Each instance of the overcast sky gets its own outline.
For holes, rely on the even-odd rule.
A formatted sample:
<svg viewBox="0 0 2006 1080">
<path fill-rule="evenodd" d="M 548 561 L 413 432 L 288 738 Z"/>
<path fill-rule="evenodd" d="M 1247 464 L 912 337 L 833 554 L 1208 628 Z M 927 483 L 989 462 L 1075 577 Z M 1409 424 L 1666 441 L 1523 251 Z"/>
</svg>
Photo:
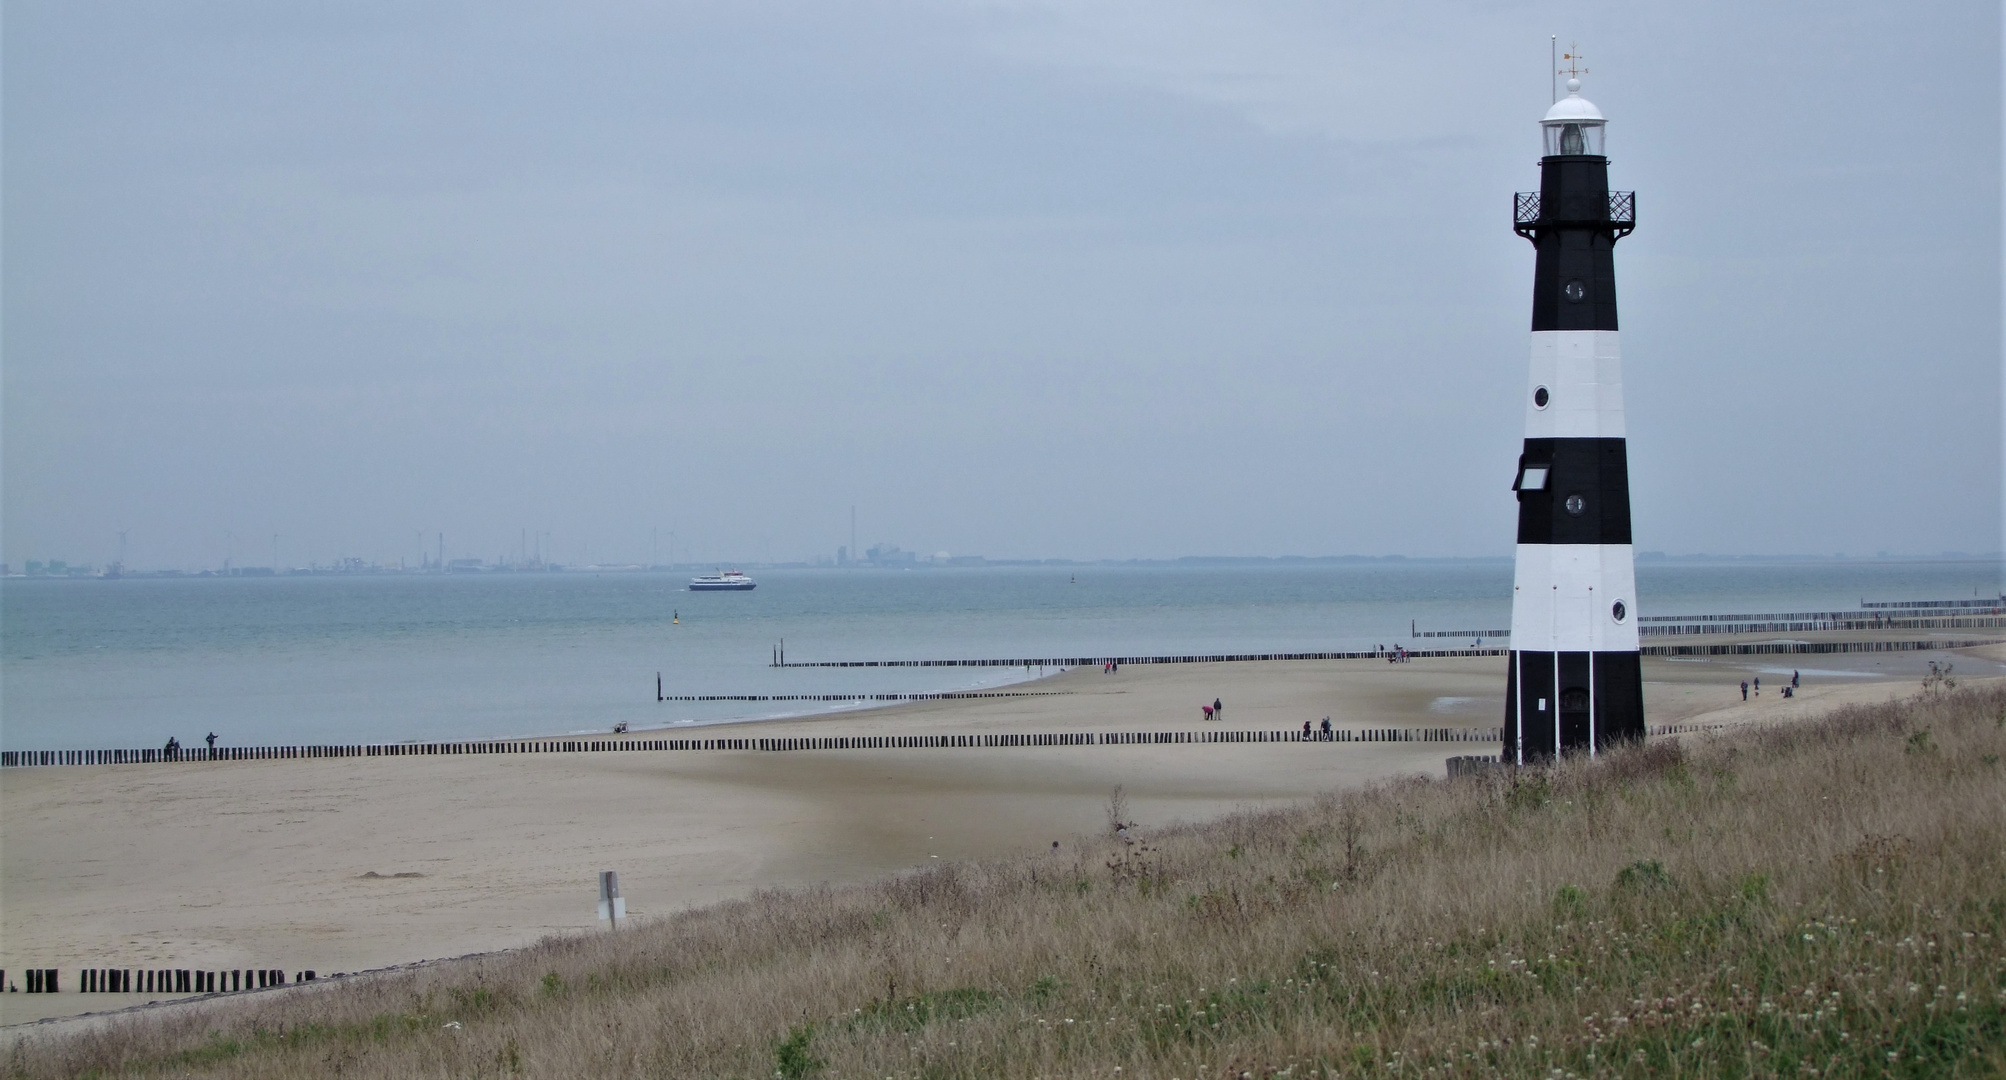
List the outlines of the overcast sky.
<svg viewBox="0 0 2006 1080">
<path fill-rule="evenodd" d="M 415 558 L 443 530 L 448 555 L 498 556 L 527 531 L 563 560 L 645 560 L 657 531 L 679 558 L 764 560 L 834 554 L 856 505 L 862 542 L 994 557 L 1510 553 L 1534 253 L 1510 231 L 1510 193 L 1535 187 L 1550 33 L 1588 54 L 1584 91 L 1609 115 L 1612 184 L 1638 190 L 1639 230 L 1617 247 L 1637 547 L 1679 553 L 1991 552 L 2001 548 L 2001 25 L 1997 3 L 1192 3 L 509 3 L 8 0 L 4 28 L 4 517 L 0 557 L 104 561 L 126 529 L 135 566 L 185 566 L 282 561 Z"/>
</svg>

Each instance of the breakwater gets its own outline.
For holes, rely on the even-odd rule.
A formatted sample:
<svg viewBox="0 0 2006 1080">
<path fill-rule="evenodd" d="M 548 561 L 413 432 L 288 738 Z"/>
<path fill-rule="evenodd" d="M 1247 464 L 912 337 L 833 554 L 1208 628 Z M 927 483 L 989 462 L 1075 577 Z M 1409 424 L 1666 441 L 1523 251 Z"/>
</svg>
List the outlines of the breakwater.
<svg viewBox="0 0 2006 1080">
<path fill-rule="evenodd" d="M 994 748 L 1192 744 L 1323 742 L 1350 743 L 1499 741 L 1499 729 L 1430 728 L 1335 729 L 1329 733 L 1285 730 L 1011 733 L 680 739 L 617 738 L 406 744 L 189 748 L 170 752 L 158 749 L 10 751 L 0 754 L 0 767 L 13 768 L 121 764 L 145 764 L 451 755 L 686 751 L 757 751 Z"/>
<path fill-rule="evenodd" d="M 776 666 L 796 668 L 1009 667 L 1070 669 L 1108 664 L 1141 665 L 1323 660 L 1384 660 L 1508 656 L 1508 649 L 1483 648 L 1479 649 L 1433 649 L 1179 655 L 1025 658 L 909 659 L 830 661 L 787 661 Z M 1899 652 L 1970 648 L 2001 643 L 2000 638 L 1960 640 L 1928 639 L 1897 641 L 1735 643 L 1715 645 L 1671 645 L 1643 646 L 1640 653 L 1647 656 L 1817 654 L 1868 652 Z"/>
<path fill-rule="evenodd" d="M 1932 600 L 1869 602 L 1862 599 L 1860 607 L 1865 609 L 1986 609 L 1997 611 L 2006 611 L 2006 594 L 1995 598 L 1987 597 L 1951 600 Z"/>
<path fill-rule="evenodd" d="M 1982 599 L 1959 601 L 1922 601 L 1862 604 L 1862 610 L 1638 616 L 1639 633 L 1644 637 L 1755 633 L 1826 631 L 1877 631 L 1943 629 L 1986 629 L 2006 627 L 2006 599 Z M 1418 624 L 1410 620 L 1410 636 L 1417 638 L 1480 639 L 1510 637 L 1509 629 L 1419 631 Z"/>
<path fill-rule="evenodd" d="M 818 661 L 787 661 L 773 666 L 796 668 L 870 668 L 981 667 L 1068 668 L 1100 666 L 1105 664 L 1130 665 L 1191 664 L 1277 661 L 1395 659 L 1400 655 L 1416 658 L 1506 656 L 1507 649 L 1487 649 L 1407 650 L 1402 654 L 1390 649 L 1352 651 L 1285 652 L 1116 656 L 878 660 Z"/>
<path fill-rule="evenodd" d="M 1638 630 L 1641 637 L 1653 637 L 1790 632 L 1930 630 L 1939 629 L 1994 629 L 2006 627 L 2006 616 L 1987 612 L 1978 614 L 1882 615 L 1855 613 L 1784 613 L 1768 615 L 1668 617 L 1641 618 Z M 1412 631 L 1413 638 L 1485 639 L 1510 637 L 1508 629 L 1473 631 Z"/>
<path fill-rule="evenodd" d="M 1689 615 L 1639 615 L 1638 622 L 1642 624 L 1678 624 L 1745 623 L 1783 621 L 1862 621 L 1872 625 L 1886 625 L 1891 620 L 1924 617 L 1965 617 L 2006 614 L 2006 606 L 1988 600 L 1983 607 L 1935 605 L 1903 607 L 1900 614 L 1888 614 L 1886 610 L 1815 611 Z"/>
<path fill-rule="evenodd" d="M 1855 614 L 1844 618 L 1813 618 L 1793 619 L 1786 617 L 1765 621 L 1730 622 L 1726 621 L 1709 621 L 1644 625 L 1639 627 L 1640 637 L 1791 632 L 1919 630 L 1932 629 L 1994 629 L 2006 627 L 2006 616 L 1992 615 L 1908 617 L 1880 618 Z"/>
<path fill-rule="evenodd" d="M 210 970 L 167 968 L 112 968 L 97 967 L 80 969 L 75 974 L 74 993 L 175 994 L 186 995 L 263 989 L 317 980 L 315 970 L 296 971 L 289 980 L 285 969 L 244 969 Z M 31 994 L 51 994 L 64 992 L 61 968 L 31 968 L 24 973 L 25 992 Z M 0 969 L 0 985 L 6 985 L 6 972 Z"/>
<path fill-rule="evenodd" d="M 1327 733 L 1317 730 L 1208 730 L 1121 732 L 995 733 L 694 739 L 593 739 L 333 746 L 291 746 L 183 749 L 170 756 L 163 750 L 85 751 L 11 751 L 0 755 L 0 767 L 14 768 L 104 764 L 139 764 L 487 754 L 703 751 L 783 752 L 813 750 L 945 749 L 1312 743 L 1366 744 L 1387 743 L 1498 743 L 1502 737 L 1499 728 L 1424 727 L 1420 728 L 1337 728 Z M 1699 729 L 1677 726 L 1648 729 L 1651 736 Z"/>
<path fill-rule="evenodd" d="M 1683 657 L 1754 655 L 1824 655 L 1858 653 L 1917 652 L 1971 648 L 1999 644 L 2006 638 L 1959 640 L 1930 639 L 1897 641 L 1805 642 L 1745 642 L 1741 643 L 1643 646 L 1640 651 L 1644 656 Z"/>
</svg>

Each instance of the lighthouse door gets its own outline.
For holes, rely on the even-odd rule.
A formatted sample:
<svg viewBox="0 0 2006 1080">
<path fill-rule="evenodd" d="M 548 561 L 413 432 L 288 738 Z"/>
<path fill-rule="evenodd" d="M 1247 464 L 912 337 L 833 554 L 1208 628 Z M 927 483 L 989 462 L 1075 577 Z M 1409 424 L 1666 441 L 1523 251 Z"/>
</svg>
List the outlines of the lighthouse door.
<svg viewBox="0 0 2006 1080">
<path fill-rule="evenodd" d="M 1588 690 L 1581 686 L 1567 686 L 1559 694 L 1561 737 L 1564 752 L 1588 749 L 1590 737 L 1590 699 Z"/>
<path fill-rule="evenodd" d="M 1562 652 L 1559 657 L 1557 702 L 1561 749 L 1562 754 L 1587 751 L 1591 740 L 1590 654 L 1585 652 Z"/>
</svg>

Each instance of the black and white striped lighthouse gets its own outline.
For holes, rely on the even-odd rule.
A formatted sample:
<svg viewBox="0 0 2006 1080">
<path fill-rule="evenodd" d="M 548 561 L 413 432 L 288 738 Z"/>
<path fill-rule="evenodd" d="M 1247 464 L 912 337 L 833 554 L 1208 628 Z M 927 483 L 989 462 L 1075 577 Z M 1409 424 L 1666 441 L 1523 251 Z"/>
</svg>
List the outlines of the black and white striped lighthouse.
<svg viewBox="0 0 2006 1080">
<path fill-rule="evenodd" d="M 1541 122 L 1544 140 L 1540 190 L 1515 196 L 1515 231 L 1536 246 L 1530 374 L 1524 393 L 1526 433 L 1514 488 L 1519 504 L 1504 753 L 1507 762 L 1550 760 L 1559 752 L 1589 751 L 1644 734 L 1613 246 L 1634 228 L 1634 193 L 1609 190 L 1604 118 L 1570 78 L 1567 95 L 1554 104 Z"/>
</svg>

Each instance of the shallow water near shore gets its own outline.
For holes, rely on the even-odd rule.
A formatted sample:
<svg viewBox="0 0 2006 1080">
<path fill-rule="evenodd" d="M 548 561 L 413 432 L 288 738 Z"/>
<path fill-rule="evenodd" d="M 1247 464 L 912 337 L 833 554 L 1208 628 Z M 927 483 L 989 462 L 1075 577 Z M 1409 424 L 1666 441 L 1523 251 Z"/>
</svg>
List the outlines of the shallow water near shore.
<svg viewBox="0 0 2006 1080">
<path fill-rule="evenodd" d="M 1466 647 L 1470 639 L 1412 639 L 1409 620 L 1424 630 L 1493 630 L 1508 625 L 1512 564 L 1498 561 L 1238 565 L 1099 565 L 918 570 L 764 570 L 754 593 L 688 593 L 686 573 L 6 581 L 0 585 L 0 746 L 10 749 L 158 746 L 171 734 L 191 746 L 213 730 L 223 745 L 466 739 L 605 730 L 622 721 L 637 729 L 833 711 L 835 702 L 655 702 L 656 672 L 669 695 L 930 693 L 997 688 L 1041 673 L 1021 668 L 774 669 L 770 660 L 784 639 L 789 661 L 1130 655 L 1367 649 L 1379 645 Z M 2000 564 L 1987 560 L 1912 562 L 1640 563 L 1638 612 L 1647 615 L 1856 609 L 1862 600 L 1936 600 L 1998 595 Z"/>
</svg>

